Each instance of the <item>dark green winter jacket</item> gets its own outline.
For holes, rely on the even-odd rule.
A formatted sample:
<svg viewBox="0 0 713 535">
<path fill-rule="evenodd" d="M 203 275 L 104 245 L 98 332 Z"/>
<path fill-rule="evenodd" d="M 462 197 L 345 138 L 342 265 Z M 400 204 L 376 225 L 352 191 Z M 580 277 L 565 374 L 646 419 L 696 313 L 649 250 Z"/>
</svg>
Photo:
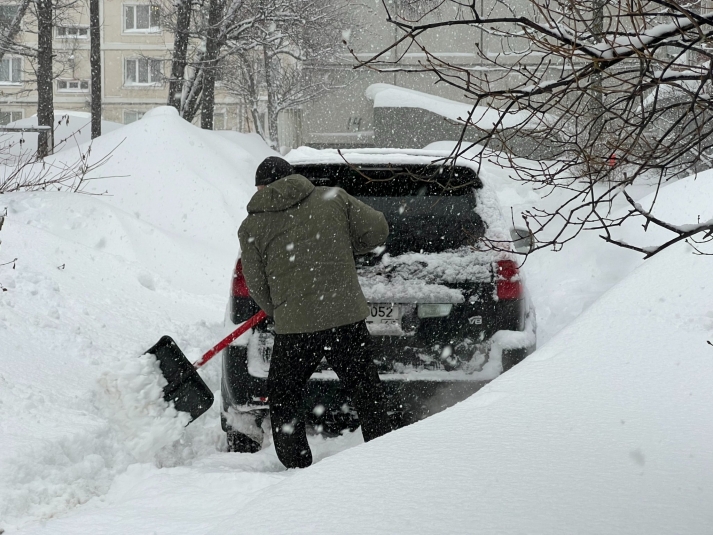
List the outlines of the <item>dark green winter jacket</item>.
<svg viewBox="0 0 713 535">
<path fill-rule="evenodd" d="M 388 235 L 388 225 L 382 213 L 375 210 L 338 188 L 316 187 L 302 175 L 291 175 L 271 184 L 255 194 L 247 206 L 248 214 L 238 232 L 241 246 L 243 271 L 250 294 L 259 306 L 274 319 L 276 333 L 283 334 L 314 332 L 361 321 L 368 316 L 368 307 L 357 278 L 354 255 L 363 254 L 384 243 Z"/>
</svg>

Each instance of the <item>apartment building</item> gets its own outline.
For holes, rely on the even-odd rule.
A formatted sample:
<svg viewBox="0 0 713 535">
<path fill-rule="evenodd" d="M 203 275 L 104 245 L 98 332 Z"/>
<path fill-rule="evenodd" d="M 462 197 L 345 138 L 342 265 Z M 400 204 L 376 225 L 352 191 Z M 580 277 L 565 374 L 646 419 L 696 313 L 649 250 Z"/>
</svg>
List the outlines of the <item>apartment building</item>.
<svg viewBox="0 0 713 535">
<path fill-rule="evenodd" d="M 369 69 L 354 69 L 357 60 L 368 58 L 391 45 L 399 36 L 399 30 L 387 21 L 381 0 L 350 3 L 359 27 L 350 43 L 354 56 L 346 52 L 331 64 L 312 65 L 308 68 L 337 71 L 341 79 L 341 87 L 297 108 L 283 111 L 279 118 L 279 146 L 283 152 L 300 145 L 319 147 L 368 147 L 374 144 L 374 111 L 372 102 L 365 97 L 366 88 L 375 83 L 387 83 L 463 102 L 462 93 L 436 79 L 432 73 L 406 73 L 390 68 L 389 60 L 415 65 L 426 59 L 422 49 L 404 48 L 405 44 L 393 47 L 380 63 L 386 72 Z M 100 0 L 102 26 L 103 90 L 103 115 L 105 120 L 127 123 L 137 120 L 149 109 L 166 103 L 167 95 L 165 76 L 169 72 L 173 35 L 162 26 L 161 8 L 147 0 Z M 89 111 L 89 51 L 88 6 L 80 2 L 73 10 L 58 17 L 54 42 L 56 56 L 55 109 Z M 421 40 L 426 49 L 465 71 L 484 68 L 481 55 L 474 53 L 477 48 L 494 57 L 517 57 L 518 45 L 511 39 L 503 40 L 489 33 L 461 27 L 451 27 L 446 31 L 429 33 Z M 0 62 L 0 125 L 32 115 L 36 112 L 36 95 L 33 90 L 32 69 L 28 58 L 6 55 Z M 219 82 L 216 94 L 215 129 L 255 131 L 251 116 L 239 97 L 222 90 Z M 529 9 L 527 0 L 514 0 L 506 4 L 490 0 L 480 0 L 480 11 L 491 16 L 508 14 L 507 10 L 523 11 Z M 0 0 L 0 29 L 13 18 L 20 0 Z M 35 36 L 29 20 L 20 38 L 30 45 L 34 44 Z M 713 0 L 701 0 L 701 9 L 709 14 Z M 457 2 L 442 5 L 444 9 L 461 10 Z M 441 13 L 445 18 L 458 18 L 459 13 Z M 403 128 L 419 128 L 418 120 Z M 509 80 L 503 76 L 498 83 L 505 87 Z"/>
<path fill-rule="evenodd" d="M 100 0 L 101 35 L 103 119 L 127 124 L 140 118 L 148 109 L 166 104 L 168 85 L 164 76 L 169 73 L 173 34 L 161 27 L 161 7 L 142 0 Z M 53 45 L 56 58 L 55 69 L 54 102 L 55 110 L 90 111 L 89 16 L 88 4 L 80 3 L 57 16 Z M 37 98 L 34 88 L 34 76 L 30 60 L 19 56 L 5 55 L 0 63 L 0 125 L 36 114 Z M 215 129 L 249 130 L 244 109 L 238 98 L 219 90 L 216 96 Z M 19 40 L 33 47 L 37 40 L 32 17 L 27 14 Z M 4 0 L 0 5 L 0 28 L 7 25 L 17 12 L 18 4 Z"/>
<path fill-rule="evenodd" d="M 173 34 L 162 27 L 161 8 L 147 0 L 100 0 L 103 72 L 103 119 L 126 124 L 138 120 L 148 109 L 166 104 L 168 85 L 165 78 L 169 71 Z M 368 69 L 354 70 L 355 60 L 345 49 L 345 55 L 331 64 L 310 67 L 339 71 L 343 86 L 299 108 L 283 111 L 279 119 L 279 146 L 283 152 L 299 145 L 349 147 L 374 146 L 374 116 L 372 103 L 364 96 L 368 86 L 379 81 L 463 101 L 463 95 L 446 84 L 435 85 L 435 76 L 425 73 L 416 75 L 396 72 L 378 72 Z M 55 67 L 55 110 L 89 111 L 89 6 L 80 2 L 73 10 L 59 17 L 55 30 L 54 46 L 57 59 Z M 0 125 L 35 114 L 37 102 L 29 59 L 6 55 L 0 63 Z M 350 2 L 361 29 L 350 44 L 359 59 L 367 58 L 390 45 L 398 35 L 396 27 L 388 23 L 381 2 Z M 474 46 L 486 47 L 489 53 L 499 54 L 502 50 L 500 41 L 481 33 L 474 38 L 472 30 L 452 28 L 448 32 L 428 34 L 426 44 L 428 49 L 464 68 L 479 68 Z M 250 115 L 238 96 L 222 91 L 219 83 L 216 95 L 215 128 L 254 132 Z M 395 46 L 386 59 L 416 63 L 425 57 L 419 50 L 404 50 Z M 0 0 L 0 26 L 13 18 L 19 0 Z M 36 37 L 29 21 L 20 38 L 32 46 Z M 497 3 L 490 0 L 496 10 Z"/>
</svg>

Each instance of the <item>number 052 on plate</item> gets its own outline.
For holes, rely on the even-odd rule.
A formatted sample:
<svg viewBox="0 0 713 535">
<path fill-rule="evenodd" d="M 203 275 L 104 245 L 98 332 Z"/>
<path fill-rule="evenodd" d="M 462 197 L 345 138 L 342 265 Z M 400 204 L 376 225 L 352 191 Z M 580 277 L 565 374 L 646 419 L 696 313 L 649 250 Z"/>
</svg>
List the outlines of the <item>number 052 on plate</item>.
<svg viewBox="0 0 713 535">
<path fill-rule="evenodd" d="M 401 307 L 397 304 L 369 304 L 369 315 L 366 319 L 367 323 L 383 325 L 388 325 L 399 326 L 401 322 L 401 318 L 402 312 Z"/>
</svg>

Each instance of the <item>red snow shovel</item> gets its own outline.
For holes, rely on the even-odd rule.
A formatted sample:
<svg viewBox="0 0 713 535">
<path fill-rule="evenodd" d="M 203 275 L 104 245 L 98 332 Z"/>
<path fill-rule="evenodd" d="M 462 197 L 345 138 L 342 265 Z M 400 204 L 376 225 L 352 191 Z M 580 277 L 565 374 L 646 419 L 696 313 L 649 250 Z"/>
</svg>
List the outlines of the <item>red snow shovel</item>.
<svg viewBox="0 0 713 535">
<path fill-rule="evenodd" d="M 245 322 L 206 353 L 196 362 L 192 364 L 184 355 L 171 337 L 165 335 L 150 349 L 146 353 L 154 355 L 157 359 L 162 373 L 168 384 L 163 388 L 165 402 L 173 402 L 176 410 L 189 413 L 192 421 L 199 417 L 212 406 L 214 399 L 212 392 L 196 371 L 218 353 L 243 334 L 264 320 L 267 316 L 265 312 L 261 310 Z"/>
</svg>

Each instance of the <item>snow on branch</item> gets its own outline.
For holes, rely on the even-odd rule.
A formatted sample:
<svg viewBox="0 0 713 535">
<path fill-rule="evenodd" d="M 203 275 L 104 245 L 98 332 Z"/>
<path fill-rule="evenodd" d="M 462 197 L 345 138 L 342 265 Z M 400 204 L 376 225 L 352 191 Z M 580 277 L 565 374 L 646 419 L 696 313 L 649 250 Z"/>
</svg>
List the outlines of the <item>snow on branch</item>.
<svg viewBox="0 0 713 535">
<path fill-rule="evenodd" d="M 477 155 L 493 154 L 514 179 L 528 183 L 545 195 L 556 192 L 567 196 L 556 208 L 537 207 L 519 215 L 530 231 L 538 248 L 559 248 L 586 232 L 597 231 L 613 244 L 616 240 L 607 231 L 619 227 L 633 215 L 674 233 L 672 242 L 711 237 L 710 222 L 698 222 L 694 213 L 686 225 L 673 225 L 635 207 L 623 215 L 614 212 L 618 197 L 624 198 L 626 187 L 643 182 L 658 191 L 655 200 L 668 193 L 661 185 L 713 167 L 713 13 L 701 11 L 700 4 L 683 5 L 671 0 L 635 2 L 593 0 L 535 0 L 531 2 L 484 5 L 448 0 L 436 4 L 435 10 L 412 22 L 390 12 L 394 4 L 383 2 L 387 18 L 396 28 L 396 37 L 379 51 L 362 54 L 351 47 L 355 68 L 381 72 L 411 74 L 453 87 L 471 112 L 460 112 L 461 135 L 452 152 L 452 157 L 468 157 L 478 145 Z M 433 49 L 433 44 L 449 35 L 468 45 L 469 59 L 460 59 Z M 650 256 L 670 245 L 669 241 L 652 247 L 622 242 L 616 243 Z M 491 126 L 475 119 L 483 114 L 477 109 L 491 109 L 498 118 Z M 505 118 L 524 115 L 547 119 L 506 125 Z"/>
<path fill-rule="evenodd" d="M 713 241 L 713 218 L 702 223 L 679 225 L 668 223 L 656 217 L 649 211 L 643 208 L 640 204 L 635 202 L 625 190 L 623 194 L 627 201 L 632 207 L 632 213 L 636 214 L 644 218 L 645 222 L 644 227 L 652 224 L 665 229 L 675 234 L 676 236 L 659 245 L 646 247 L 633 245 L 624 241 L 612 238 L 609 233 L 601 236 L 606 242 L 643 253 L 647 259 L 676 243 L 691 239 L 698 235 L 703 234 L 702 240 L 692 242 L 698 244 Z"/>
</svg>

